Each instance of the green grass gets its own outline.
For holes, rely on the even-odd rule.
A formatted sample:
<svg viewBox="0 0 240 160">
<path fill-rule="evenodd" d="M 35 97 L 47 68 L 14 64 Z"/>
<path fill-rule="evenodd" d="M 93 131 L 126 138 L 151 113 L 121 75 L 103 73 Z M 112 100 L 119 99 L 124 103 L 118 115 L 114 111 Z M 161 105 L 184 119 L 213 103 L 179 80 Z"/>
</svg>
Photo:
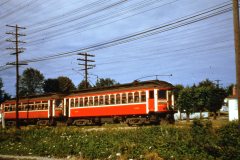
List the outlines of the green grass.
<svg viewBox="0 0 240 160">
<path fill-rule="evenodd" d="M 143 127 L 138 127 L 130 128 L 123 126 L 119 129 L 115 126 L 108 125 L 104 127 L 95 127 L 98 129 L 93 129 L 93 127 L 59 127 L 55 128 L 47 127 L 27 127 L 20 130 L 10 129 L 5 130 L 1 129 L 0 136 L 0 154 L 15 155 L 24 155 L 66 157 L 69 155 L 84 159 L 169 159 L 192 159 L 196 160 L 209 159 L 240 159 L 240 134 L 237 123 L 227 123 L 215 128 L 212 122 L 206 121 L 194 121 L 193 123 L 189 123 L 186 127 L 178 127 L 170 125 Z"/>
</svg>

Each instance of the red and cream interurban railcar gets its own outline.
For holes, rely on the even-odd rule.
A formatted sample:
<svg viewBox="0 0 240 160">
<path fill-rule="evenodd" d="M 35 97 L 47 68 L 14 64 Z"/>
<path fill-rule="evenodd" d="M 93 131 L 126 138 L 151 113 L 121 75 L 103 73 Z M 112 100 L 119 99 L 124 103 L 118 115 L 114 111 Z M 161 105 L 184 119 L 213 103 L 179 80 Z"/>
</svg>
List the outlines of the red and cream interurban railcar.
<svg viewBox="0 0 240 160">
<path fill-rule="evenodd" d="M 171 122 L 174 122 L 174 112 L 173 108 L 174 102 L 174 97 L 172 92 L 173 88 L 173 85 L 165 81 L 153 80 L 154 81 L 136 82 L 126 84 L 100 88 L 94 88 L 85 90 L 77 91 L 65 96 L 64 101 L 64 116 L 69 118 L 67 124 L 72 125 L 82 125 L 101 124 L 111 122 L 124 122 L 130 125 L 139 124 L 159 123 L 162 119 L 166 119 Z"/>
<path fill-rule="evenodd" d="M 55 124 L 55 120 L 58 120 L 63 118 L 63 110 L 62 106 L 63 102 L 63 95 L 57 94 L 44 94 L 46 95 L 32 96 L 21 98 L 19 100 L 18 115 L 20 123 L 23 124 L 29 124 L 48 125 L 53 125 Z M 16 101 L 17 100 L 14 99 L 6 101 L 5 102 L 1 104 L 1 108 L 4 115 L 5 121 L 7 125 L 15 125 L 16 113 Z"/>
</svg>

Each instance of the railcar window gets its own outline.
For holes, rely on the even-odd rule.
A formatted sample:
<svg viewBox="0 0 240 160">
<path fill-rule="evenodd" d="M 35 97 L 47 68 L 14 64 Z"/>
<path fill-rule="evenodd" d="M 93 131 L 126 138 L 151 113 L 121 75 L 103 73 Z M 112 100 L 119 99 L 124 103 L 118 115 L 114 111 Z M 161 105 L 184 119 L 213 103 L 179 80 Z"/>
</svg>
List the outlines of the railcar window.
<svg viewBox="0 0 240 160">
<path fill-rule="evenodd" d="M 58 98 L 55 102 L 55 107 L 61 107 L 62 105 L 62 101 L 59 99 Z"/>
<path fill-rule="evenodd" d="M 158 99 L 166 99 L 166 91 L 164 90 L 159 90 L 158 93 Z"/>
<path fill-rule="evenodd" d="M 132 93 L 128 93 L 128 103 L 133 103 L 133 94 Z"/>
<path fill-rule="evenodd" d="M 93 104 L 93 97 L 89 97 L 89 106 L 92 106 Z"/>
<path fill-rule="evenodd" d="M 99 103 L 99 105 L 103 105 L 103 96 L 100 96 Z"/>
<path fill-rule="evenodd" d="M 88 106 L 89 105 L 88 98 L 89 97 L 85 97 L 84 100 L 84 106 Z"/>
<path fill-rule="evenodd" d="M 75 107 L 78 107 L 79 106 L 79 102 L 77 97 L 75 100 Z"/>
<path fill-rule="evenodd" d="M 115 95 L 110 95 L 110 104 L 115 104 Z"/>
<path fill-rule="evenodd" d="M 80 107 L 83 107 L 83 98 L 80 98 Z"/>
<path fill-rule="evenodd" d="M 70 99 L 70 107 L 74 107 L 74 99 Z"/>
<path fill-rule="evenodd" d="M 94 99 L 94 105 L 96 106 L 100 105 L 98 103 L 99 98 L 98 100 L 98 96 L 95 96 Z"/>
<path fill-rule="evenodd" d="M 144 91 L 142 92 L 141 93 L 141 102 L 146 102 L 146 92 Z"/>
<path fill-rule="evenodd" d="M 126 104 L 127 102 L 127 100 L 126 93 L 123 93 L 122 96 L 122 104 Z"/>
<path fill-rule="evenodd" d="M 154 91 L 152 90 L 150 91 L 149 92 L 149 98 L 152 99 L 154 98 Z"/>
<path fill-rule="evenodd" d="M 116 104 L 121 104 L 120 95 L 121 94 L 117 94 L 116 97 Z"/>
<path fill-rule="evenodd" d="M 44 108 L 45 110 L 48 109 L 48 104 L 46 104 L 48 103 L 44 104 Z"/>
<path fill-rule="evenodd" d="M 106 95 L 105 98 L 105 105 L 109 105 L 109 95 Z"/>
<path fill-rule="evenodd" d="M 38 109 L 41 110 L 42 110 L 42 104 L 40 102 L 38 105 Z M 25 107 L 24 106 L 24 108 L 25 108 Z"/>
<path fill-rule="evenodd" d="M 139 101 L 139 92 L 135 92 L 134 95 L 134 99 L 135 103 L 138 103 Z"/>
</svg>

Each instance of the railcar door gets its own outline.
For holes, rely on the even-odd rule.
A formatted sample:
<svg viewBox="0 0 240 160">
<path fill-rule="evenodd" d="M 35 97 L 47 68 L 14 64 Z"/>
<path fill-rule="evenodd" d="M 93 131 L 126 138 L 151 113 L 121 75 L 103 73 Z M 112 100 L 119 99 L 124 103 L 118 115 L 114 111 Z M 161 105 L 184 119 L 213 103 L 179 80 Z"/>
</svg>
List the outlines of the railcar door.
<svg viewBox="0 0 240 160">
<path fill-rule="evenodd" d="M 48 100 L 48 117 L 51 118 L 53 117 L 53 104 L 52 100 Z"/>
<path fill-rule="evenodd" d="M 149 95 L 148 102 L 149 108 L 149 112 L 154 112 L 154 90 L 149 90 Z"/>
<path fill-rule="evenodd" d="M 65 102 L 64 107 L 65 109 L 64 114 L 65 112 L 64 116 L 69 117 L 69 99 L 65 99 Z"/>
</svg>

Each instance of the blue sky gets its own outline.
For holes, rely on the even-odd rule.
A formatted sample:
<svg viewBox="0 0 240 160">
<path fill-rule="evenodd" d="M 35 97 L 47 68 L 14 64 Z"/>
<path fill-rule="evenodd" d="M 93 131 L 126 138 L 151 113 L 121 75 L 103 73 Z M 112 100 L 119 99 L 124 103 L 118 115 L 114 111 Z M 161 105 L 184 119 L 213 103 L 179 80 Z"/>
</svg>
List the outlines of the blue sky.
<svg viewBox="0 0 240 160">
<path fill-rule="evenodd" d="M 80 1 L 72 0 L 0 0 L 0 15 L 1 19 L 0 30 L 0 46 L 1 52 L 0 67 L 15 60 L 15 56 L 9 55 L 10 51 L 4 48 L 13 46 L 8 42 L 4 41 L 11 36 L 5 34 L 6 31 L 11 31 L 11 28 L 6 28 L 6 24 L 13 25 L 17 24 L 28 29 L 20 31 L 26 33 L 26 37 L 19 38 L 28 43 L 21 45 L 27 49 L 20 57 L 20 60 L 29 60 L 53 55 L 58 53 L 76 50 L 124 36 L 152 28 L 172 21 L 207 9 L 225 3 L 231 3 L 230 0 L 147 0 L 82 0 Z M 128 83 L 145 76 L 158 75 L 167 75 L 171 74 L 174 76 L 161 76 L 157 78 L 176 84 L 191 85 L 199 82 L 207 78 L 211 80 L 220 80 L 224 87 L 235 82 L 235 65 L 232 11 L 230 11 L 219 15 L 184 26 L 126 43 L 89 52 L 87 53 L 97 55 L 93 58 L 95 61 L 96 67 L 90 71 L 90 79 L 93 84 L 96 80 L 96 75 L 100 78 L 105 78 L 109 77 L 121 83 Z M 56 78 L 59 76 L 66 76 L 73 80 L 74 84 L 76 85 L 83 80 L 83 72 L 77 70 L 82 69 L 78 64 L 77 58 L 80 58 L 74 54 L 60 58 L 31 63 L 20 68 L 20 73 L 29 66 L 38 69 L 47 78 Z M 5 90 L 13 96 L 15 92 L 15 68 L 0 71 L 0 76 L 3 80 Z M 155 77 L 151 77 L 147 79 L 155 79 Z"/>
</svg>

